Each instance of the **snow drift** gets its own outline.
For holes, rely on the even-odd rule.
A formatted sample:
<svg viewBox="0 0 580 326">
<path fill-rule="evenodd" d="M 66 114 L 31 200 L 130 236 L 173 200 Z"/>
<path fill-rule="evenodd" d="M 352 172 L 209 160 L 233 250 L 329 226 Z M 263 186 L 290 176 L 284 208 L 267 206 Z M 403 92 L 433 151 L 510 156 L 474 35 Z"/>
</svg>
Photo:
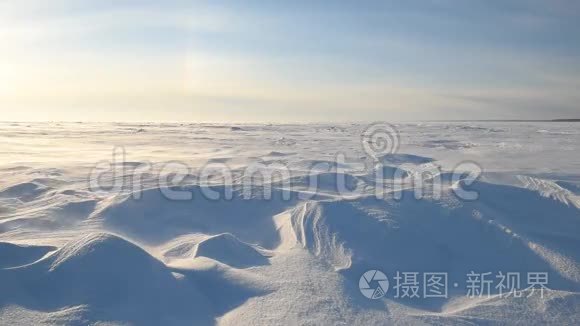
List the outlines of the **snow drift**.
<svg viewBox="0 0 580 326">
<path fill-rule="evenodd" d="M 555 128 L 541 123 L 432 123 L 397 124 L 402 136 L 399 153 L 369 156 L 360 144 L 361 125 L 246 125 L 239 127 L 210 124 L 65 124 L 0 124 L 0 141 L 8 145 L 0 165 L 0 324 L 106 325 L 375 324 L 413 325 L 418 324 L 547 324 L 574 325 L 580 322 L 580 173 L 577 154 L 580 135 L 575 125 L 558 124 L 558 133 L 537 132 Z M 449 272 L 449 298 L 417 300 L 395 299 L 390 295 L 375 301 L 365 298 L 358 289 L 361 274 L 375 268 L 392 277 L 397 272 Z M 494 287 L 489 297 L 470 298 L 466 295 L 465 274 L 471 272 L 548 272 L 550 277 L 545 297 L 501 298 Z M 271 163 L 288 167 L 291 173 L 274 182 L 256 183 L 244 188 L 242 171 L 256 161 L 267 166 Z M 86 180 L 97 162 L 108 161 L 112 169 L 101 178 L 106 185 L 123 182 L 122 192 L 92 189 Z M 451 178 L 450 172 L 463 161 L 477 162 L 486 172 L 473 183 Z M 224 185 L 222 179 L 200 180 L 200 171 L 206 164 L 222 164 L 232 169 L 234 185 Z M 181 182 L 162 185 L 158 175 L 167 162 L 178 162 L 190 167 Z M 415 198 L 413 180 L 423 169 L 437 171 L 424 181 L 428 188 L 441 179 L 441 197 L 428 189 L 420 199 Z M 112 161 L 110 147 L 124 145 L 128 161 Z M 461 186 L 478 194 L 473 200 L 459 199 L 454 191 Z M 150 163 L 152 171 L 135 175 L 135 169 Z M 52 145 L 38 145 L 39 136 Z"/>
</svg>

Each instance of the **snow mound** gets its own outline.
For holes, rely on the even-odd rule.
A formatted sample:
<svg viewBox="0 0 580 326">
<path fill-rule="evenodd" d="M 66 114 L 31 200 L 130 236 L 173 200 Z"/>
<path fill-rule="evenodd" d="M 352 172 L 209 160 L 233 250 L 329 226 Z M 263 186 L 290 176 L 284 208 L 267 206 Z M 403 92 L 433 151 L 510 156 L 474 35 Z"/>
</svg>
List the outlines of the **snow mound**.
<svg viewBox="0 0 580 326">
<path fill-rule="evenodd" d="M 422 314 L 417 315 L 418 322 L 432 324 L 480 324 L 482 320 L 492 320 L 497 321 L 498 315 L 503 320 L 517 321 L 517 324 L 534 325 L 556 324 L 569 325 L 577 324 L 578 317 L 580 313 L 580 294 L 563 291 L 546 290 L 543 297 L 531 295 L 529 290 L 523 292 L 521 298 L 492 296 L 475 299 L 463 299 L 447 306 L 442 313 Z"/>
<path fill-rule="evenodd" d="M 434 159 L 429 157 L 422 156 L 410 154 L 396 153 L 388 154 L 379 157 L 379 160 L 384 163 L 392 165 L 399 165 L 407 163 L 412 164 L 417 164 L 415 165 L 430 163 L 434 161 Z"/>
<path fill-rule="evenodd" d="M 0 198 L 15 198 L 19 199 L 23 201 L 29 201 L 33 200 L 48 190 L 48 188 L 41 184 L 33 182 L 25 182 L 27 183 L 22 183 L 8 187 L 0 191 Z"/>
<path fill-rule="evenodd" d="M 195 248 L 193 256 L 196 257 L 205 257 L 213 259 L 236 268 L 245 268 L 254 266 L 265 265 L 269 263 L 267 258 L 263 256 L 260 252 L 250 245 L 239 240 L 231 234 L 227 233 L 223 233 L 209 238 L 199 243 Z"/>
<path fill-rule="evenodd" d="M 276 246 L 280 240 L 276 231 L 272 216 L 284 211 L 296 204 L 295 196 L 285 199 L 285 191 L 274 189 L 271 198 L 267 200 L 259 197 L 245 197 L 244 191 L 239 189 L 233 189 L 230 194 L 231 198 L 226 200 L 228 193 L 227 187 L 221 186 L 211 187 L 189 186 L 178 189 L 186 193 L 190 194 L 192 198 L 184 200 L 172 200 L 167 197 L 167 189 L 154 188 L 143 191 L 140 198 L 136 199 L 129 196 L 110 204 L 95 215 L 101 219 L 107 228 L 112 230 L 149 243 L 157 243 L 166 242 L 186 234 L 197 233 L 213 234 L 230 233 L 235 234 L 238 239 L 247 243 L 255 243 L 265 248 L 271 248 Z M 213 199 L 207 195 L 218 195 L 221 200 Z"/>
<path fill-rule="evenodd" d="M 25 246 L 9 243 L 4 242 L 0 242 L 0 251 L 1 255 L 0 260 L 0 268 L 14 267 L 19 266 L 26 264 L 31 263 L 41 258 L 49 252 L 55 250 L 55 247 L 47 246 Z"/>
<path fill-rule="evenodd" d="M 276 151 L 272 151 L 263 156 L 270 157 L 281 157 L 294 155 L 297 153 L 293 152 L 284 152 Z"/>
<path fill-rule="evenodd" d="M 0 305 L 8 304 L 22 306 L 28 309 L 47 311 L 53 311 L 74 305 L 86 305 L 88 309 L 83 317 L 88 321 L 114 321 L 122 323 L 153 325 L 163 323 L 176 324 L 178 320 L 184 323 L 210 323 L 212 319 L 210 306 L 206 299 L 196 289 L 193 282 L 184 282 L 176 277 L 166 266 L 135 244 L 119 237 L 108 233 L 92 233 L 70 242 L 53 254 L 33 264 L 14 269 L 4 270 L 0 283 L 0 289 L 9 294 L 0 300 Z"/>
<path fill-rule="evenodd" d="M 111 271 L 113 276 L 115 271 L 121 269 L 127 273 L 151 271 L 149 272 L 156 273 L 164 269 L 163 264 L 152 257 L 146 252 L 136 245 L 117 236 L 107 233 L 94 233 L 83 237 L 68 244 L 55 253 L 49 260 L 51 272 L 67 273 L 69 271 L 85 270 L 89 273 L 95 273 L 94 278 L 109 277 L 97 271 L 105 266 L 113 264 L 116 268 Z"/>
<path fill-rule="evenodd" d="M 56 230 L 80 223 L 92 214 L 97 204 L 96 200 L 67 201 L 66 198 L 63 203 L 54 204 L 52 200 L 43 200 L 37 203 L 42 209 L 34 207 L 24 214 L 15 218 L 4 221 L 0 221 L 0 232 L 7 232 L 13 230 L 31 229 L 36 230 Z M 63 199 L 63 196 L 55 199 Z"/>
<path fill-rule="evenodd" d="M 385 201 L 370 197 L 351 200 L 308 202 L 296 208 L 291 215 L 294 232 L 299 242 L 313 254 L 354 279 L 369 269 L 378 268 L 392 276 L 398 271 L 426 272 L 443 270 L 449 272 L 450 278 L 461 279 L 471 271 L 512 271 L 524 273 L 528 271 L 546 271 L 550 273 L 550 288 L 566 291 L 577 291 L 580 287 L 580 257 L 577 252 L 580 241 L 580 222 L 578 209 L 526 189 L 477 182 L 473 186 L 480 194 L 480 200 L 473 202 L 460 202 L 450 193 L 446 193 L 439 199 L 415 200 L 409 190 L 401 201 L 389 200 Z"/>
<path fill-rule="evenodd" d="M 190 236 L 186 235 L 178 238 L 170 242 L 164 246 L 163 252 L 163 256 L 169 260 L 174 259 L 189 259 L 193 257 L 195 249 L 198 243 L 206 237 L 204 235 L 194 236 Z"/>
</svg>

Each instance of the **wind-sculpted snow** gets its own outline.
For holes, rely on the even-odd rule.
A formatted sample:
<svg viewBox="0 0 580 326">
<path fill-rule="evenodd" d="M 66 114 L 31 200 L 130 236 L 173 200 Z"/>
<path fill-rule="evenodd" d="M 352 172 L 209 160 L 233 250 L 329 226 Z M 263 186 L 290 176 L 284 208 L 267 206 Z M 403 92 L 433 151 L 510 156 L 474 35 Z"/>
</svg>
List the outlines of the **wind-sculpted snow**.
<svg viewBox="0 0 580 326">
<path fill-rule="evenodd" d="M 262 125 L 118 123 L 110 124 L 25 123 L 2 124 L 0 139 L 6 145 L 0 163 L 0 325 L 278 325 L 282 324 L 415 325 L 474 325 L 539 324 L 572 325 L 580 324 L 580 173 L 577 154 L 580 135 L 573 124 L 455 122 L 390 124 L 399 131 L 398 146 L 387 146 L 388 152 L 368 152 L 375 147 L 361 144 L 366 125 Z M 400 272 L 448 272 L 448 297 L 428 298 L 395 297 L 396 275 Z M 466 277 L 472 272 L 519 273 L 522 277 L 521 296 L 505 296 L 493 285 L 488 296 L 468 296 Z M 391 285 L 380 298 L 368 299 L 359 288 L 362 274 L 375 269 L 387 275 Z M 549 273 L 549 281 L 542 297 L 522 285 L 528 272 Z"/>
<path fill-rule="evenodd" d="M 194 257 L 207 257 L 237 268 L 243 268 L 268 264 L 268 259 L 250 245 L 242 242 L 232 235 L 228 233 L 223 233 L 209 238 L 197 244 L 195 250 Z"/>
<path fill-rule="evenodd" d="M 298 240 L 316 256 L 322 257 L 337 269 L 344 270 L 346 275 L 357 277 L 366 270 L 378 267 L 383 271 L 393 273 L 399 270 L 426 271 L 447 271 L 456 278 L 466 274 L 471 270 L 505 271 L 547 270 L 551 272 L 553 288 L 569 291 L 578 291 L 580 283 L 580 259 L 577 249 L 580 244 L 580 222 L 578 209 L 525 189 L 477 182 L 473 187 L 480 191 L 480 201 L 461 203 L 451 194 L 445 194 L 441 200 L 425 200 L 418 202 L 412 199 L 412 193 L 408 190 L 401 201 L 384 201 L 369 197 L 353 200 L 326 201 L 305 203 L 292 213 L 293 226 Z M 538 247 L 550 248 L 553 252 L 562 254 L 559 260 L 547 253 L 539 251 Z M 509 198 L 516 202 L 525 202 L 530 204 L 517 206 L 505 202 L 503 198 Z"/>
<path fill-rule="evenodd" d="M 19 266 L 28 264 L 33 262 L 39 259 L 51 251 L 55 250 L 55 247 L 47 246 L 26 246 L 9 243 L 0 242 L 0 252 L 2 252 L 2 258 L 0 261 L 0 268 L 18 267 Z"/>
<path fill-rule="evenodd" d="M 179 237 L 169 243 L 163 253 L 165 261 L 186 260 L 191 260 L 197 257 L 205 257 L 236 268 L 245 268 L 269 264 L 267 251 L 260 247 L 246 243 L 241 241 L 231 234 L 227 233 L 223 233 L 213 236 L 208 236 L 201 234 L 192 234 Z"/>
<path fill-rule="evenodd" d="M 33 310 L 54 311 L 73 306 L 86 306 L 81 318 L 88 321 L 110 321 L 153 324 L 183 320 L 209 322 L 211 318 L 206 311 L 211 308 L 203 297 L 192 287 L 175 277 L 168 268 L 134 244 L 113 235 L 102 233 L 85 235 L 67 244 L 50 256 L 29 265 L 0 271 L 0 284 L 3 295 L 0 303 L 5 309 L 15 304 Z"/>
<path fill-rule="evenodd" d="M 46 191 L 46 187 L 37 183 L 29 182 L 31 183 L 23 183 L 12 186 L 0 191 L 0 197 L 7 198 L 15 198 L 24 201 L 28 201 L 32 200 Z"/>
<path fill-rule="evenodd" d="M 31 310 L 50 311 L 59 311 L 64 308 L 75 306 L 82 307 L 80 316 L 67 316 L 70 320 L 81 319 L 73 324 L 88 322 L 117 322 L 143 325 L 176 324 L 210 324 L 222 307 L 211 302 L 212 292 L 206 293 L 198 288 L 198 283 L 210 281 L 203 271 L 183 270 L 169 268 L 136 245 L 122 238 L 106 233 L 90 233 L 68 243 L 51 255 L 31 264 L 14 268 L 0 270 L 0 288 L 3 294 L 0 306 L 9 310 L 14 304 Z M 246 290 L 224 279 L 223 283 L 241 296 Z"/>
<path fill-rule="evenodd" d="M 125 233 L 142 241 L 156 243 L 167 241 L 177 236 L 189 233 L 201 233 L 212 234 L 229 233 L 234 234 L 243 241 L 254 243 L 270 248 L 277 245 L 279 241 L 272 216 L 285 210 L 295 204 L 295 194 L 290 193 L 289 200 L 283 200 L 283 191 L 275 191 L 269 200 L 263 199 L 259 193 L 253 193 L 257 198 L 245 199 L 242 191 L 221 186 L 211 187 L 189 186 L 178 190 L 192 195 L 192 199 L 177 201 L 168 199 L 163 193 L 164 189 L 156 188 L 145 190 L 138 199 L 128 196 L 110 205 L 96 214 L 95 219 L 102 219 L 104 226 L 117 232 Z M 212 200 L 205 195 L 214 194 L 220 194 L 220 199 Z M 230 190 L 232 195 L 226 194 Z M 230 200 L 225 199 L 231 196 Z"/>
</svg>

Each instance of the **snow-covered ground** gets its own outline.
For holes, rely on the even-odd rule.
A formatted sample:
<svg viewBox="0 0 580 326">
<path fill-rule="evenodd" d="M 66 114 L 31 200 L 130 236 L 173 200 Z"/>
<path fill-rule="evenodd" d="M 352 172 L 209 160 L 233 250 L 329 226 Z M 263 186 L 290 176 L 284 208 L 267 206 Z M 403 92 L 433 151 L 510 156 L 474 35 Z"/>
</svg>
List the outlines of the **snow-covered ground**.
<svg viewBox="0 0 580 326">
<path fill-rule="evenodd" d="M 197 124 L 47 123 L 0 123 L 0 325 L 56 324 L 79 325 L 92 324 L 169 325 L 218 324 L 310 324 L 314 325 L 357 324 L 544 324 L 569 325 L 580 324 L 580 128 L 575 123 L 491 122 L 430 122 L 394 124 L 399 136 L 387 153 L 370 152 L 361 136 L 368 126 L 362 124 L 240 125 Z M 415 177 L 422 171 L 430 171 L 417 197 Z M 514 292 L 507 294 L 500 276 L 509 274 Z M 433 275 L 446 276 L 445 286 L 437 288 L 431 281 Z M 386 275 L 388 285 L 373 276 L 377 270 Z M 459 196 L 458 187 L 477 197 Z M 372 300 L 364 296 L 371 288 Z"/>
</svg>

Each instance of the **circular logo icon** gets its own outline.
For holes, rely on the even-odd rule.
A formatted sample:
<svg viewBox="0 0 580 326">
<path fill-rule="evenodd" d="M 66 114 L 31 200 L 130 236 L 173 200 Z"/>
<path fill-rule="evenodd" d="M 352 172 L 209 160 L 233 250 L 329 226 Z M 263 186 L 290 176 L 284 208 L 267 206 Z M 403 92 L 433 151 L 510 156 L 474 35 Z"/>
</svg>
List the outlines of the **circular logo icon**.
<svg viewBox="0 0 580 326">
<path fill-rule="evenodd" d="M 394 154 L 399 149 L 400 138 L 398 130 L 393 125 L 386 123 L 373 123 L 363 130 L 361 142 L 364 152 L 371 157 L 378 159 L 381 155 Z"/>
<path fill-rule="evenodd" d="M 369 270 L 362 275 L 359 280 L 359 288 L 361 292 L 366 298 L 374 300 L 379 299 L 385 296 L 388 290 L 389 286 L 389 282 L 387 276 L 382 272 L 378 270 Z"/>
</svg>

